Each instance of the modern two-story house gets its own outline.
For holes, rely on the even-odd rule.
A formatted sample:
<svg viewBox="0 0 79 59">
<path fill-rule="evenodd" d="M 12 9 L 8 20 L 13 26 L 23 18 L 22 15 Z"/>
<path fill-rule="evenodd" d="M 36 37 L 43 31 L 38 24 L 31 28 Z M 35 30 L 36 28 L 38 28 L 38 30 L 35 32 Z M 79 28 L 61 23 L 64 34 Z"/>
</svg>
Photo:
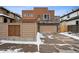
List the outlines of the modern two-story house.
<svg viewBox="0 0 79 59">
<path fill-rule="evenodd" d="M 23 10 L 22 13 L 23 18 L 22 22 L 25 23 L 37 23 L 35 24 L 37 27 L 37 32 L 46 33 L 57 33 L 58 31 L 59 20 L 59 16 L 55 16 L 55 11 L 53 10 L 48 10 L 48 8 L 36 8 L 38 7 L 34 8 L 33 10 Z"/>
</svg>

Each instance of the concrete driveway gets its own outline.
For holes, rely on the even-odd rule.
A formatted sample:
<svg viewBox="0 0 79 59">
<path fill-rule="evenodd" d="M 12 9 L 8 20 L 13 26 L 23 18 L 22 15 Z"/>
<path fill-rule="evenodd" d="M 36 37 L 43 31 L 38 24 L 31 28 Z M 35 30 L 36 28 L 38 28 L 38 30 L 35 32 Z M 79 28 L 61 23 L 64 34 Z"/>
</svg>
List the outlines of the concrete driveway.
<svg viewBox="0 0 79 59">
<path fill-rule="evenodd" d="M 79 40 L 77 40 L 63 35 L 57 34 L 54 35 L 54 39 L 49 39 L 47 37 L 45 38 L 46 41 L 45 41 L 45 44 L 40 45 L 40 51 L 41 53 L 49 53 L 52 52 L 52 53 L 59 53 L 60 52 L 60 53 L 78 53 L 79 52 Z M 47 39 L 48 39 L 48 40 Z"/>
<path fill-rule="evenodd" d="M 72 38 L 59 34 L 53 34 L 54 39 L 49 39 L 47 36 L 44 40 L 44 44 L 40 44 L 39 47 L 39 52 L 38 50 L 38 46 L 33 44 L 15 44 L 7 43 L 0 45 L 0 50 L 5 50 L 5 51 L 9 49 L 13 50 L 17 49 L 21 49 L 17 52 L 26 52 L 24 53 L 28 52 L 32 52 L 30 53 L 34 52 L 47 53 L 78 53 L 79 51 L 79 40 L 76 40 Z"/>
</svg>

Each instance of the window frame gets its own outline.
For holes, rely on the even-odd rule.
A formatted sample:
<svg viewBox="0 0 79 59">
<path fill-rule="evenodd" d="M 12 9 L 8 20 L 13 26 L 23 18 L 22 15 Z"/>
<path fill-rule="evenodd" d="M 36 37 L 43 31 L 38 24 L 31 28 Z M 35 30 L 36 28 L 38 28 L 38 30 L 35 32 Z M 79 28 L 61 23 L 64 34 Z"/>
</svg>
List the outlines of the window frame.
<svg viewBox="0 0 79 59">
<path fill-rule="evenodd" d="M 43 14 L 43 20 L 48 20 L 49 22 L 50 18 L 50 15 L 48 14 Z"/>
</svg>

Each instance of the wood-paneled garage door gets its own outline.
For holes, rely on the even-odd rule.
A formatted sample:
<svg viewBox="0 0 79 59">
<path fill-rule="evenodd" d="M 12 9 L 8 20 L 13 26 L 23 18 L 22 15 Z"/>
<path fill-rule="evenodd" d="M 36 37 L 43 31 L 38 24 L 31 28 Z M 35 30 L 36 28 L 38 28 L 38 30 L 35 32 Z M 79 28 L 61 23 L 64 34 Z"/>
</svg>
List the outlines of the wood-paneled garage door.
<svg viewBox="0 0 79 59">
<path fill-rule="evenodd" d="M 8 36 L 20 36 L 20 25 L 8 25 Z"/>
</svg>

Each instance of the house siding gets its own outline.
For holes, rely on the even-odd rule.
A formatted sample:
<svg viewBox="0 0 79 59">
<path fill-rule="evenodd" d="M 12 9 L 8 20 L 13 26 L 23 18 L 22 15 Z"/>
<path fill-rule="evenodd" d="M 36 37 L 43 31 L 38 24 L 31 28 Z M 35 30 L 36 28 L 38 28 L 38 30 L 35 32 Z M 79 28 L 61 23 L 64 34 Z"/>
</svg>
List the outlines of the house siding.
<svg viewBox="0 0 79 59">
<path fill-rule="evenodd" d="M 6 23 L 0 23 L 0 36 L 8 36 L 8 24 Z"/>
<path fill-rule="evenodd" d="M 4 19 L 4 17 L 0 17 L 0 23 L 3 23 Z"/>
</svg>

